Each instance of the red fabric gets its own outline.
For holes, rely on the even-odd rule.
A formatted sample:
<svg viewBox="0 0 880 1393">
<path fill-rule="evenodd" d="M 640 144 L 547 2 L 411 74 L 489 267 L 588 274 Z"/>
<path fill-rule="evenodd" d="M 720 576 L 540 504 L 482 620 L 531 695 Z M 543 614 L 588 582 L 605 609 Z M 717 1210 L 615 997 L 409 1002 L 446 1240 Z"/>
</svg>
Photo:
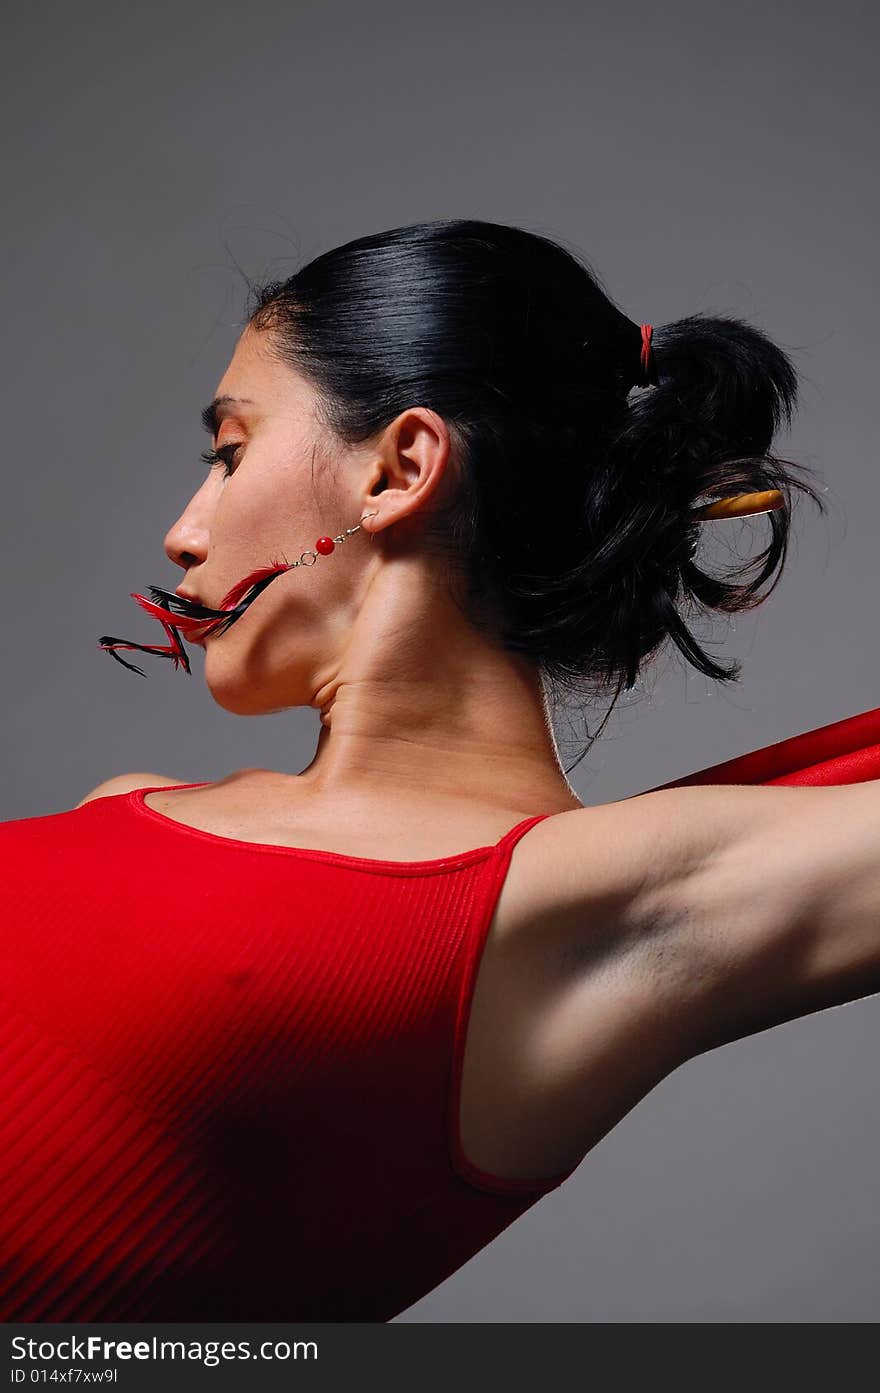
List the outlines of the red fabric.
<svg viewBox="0 0 880 1393">
<path fill-rule="evenodd" d="M 79 809 L 0 824 L 5 927 L 0 946 L 0 1313 L 2 1321 L 315 1320 L 387 1321 L 441 1282 L 571 1172 L 539 1184 L 503 1182 L 469 1166 L 455 1128 L 465 1024 L 480 953 L 515 842 L 546 813 L 521 820 L 498 844 L 428 861 L 401 863 L 250 844 L 184 827 L 145 807 L 141 792 L 91 801 Z M 849 783 L 880 777 L 880 710 L 873 710 L 766 747 L 663 786 L 697 783 Z"/>
<path fill-rule="evenodd" d="M 469 1167 L 455 1132 L 464 1026 L 478 959 L 514 844 L 544 813 L 521 820 L 497 845 L 422 862 L 373 861 L 318 851 L 258 846 L 184 827 L 144 806 L 140 792 L 97 799 L 79 809 L 0 824 L 6 927 L 0 951 L 0 1312 L 2 1321 L 315 1320 L 387 1321 L 442 1281 L 564 1177 L 517 1185 Z"/>
<path fill-rule="evenodd" d="M 660 786 L 664 788 L 682 787 L 694 784 L 802 785 L 806 786 L 841 785 L 880 779 L 880 708 L 875 708 L 747 753 Z"/>
</svg>

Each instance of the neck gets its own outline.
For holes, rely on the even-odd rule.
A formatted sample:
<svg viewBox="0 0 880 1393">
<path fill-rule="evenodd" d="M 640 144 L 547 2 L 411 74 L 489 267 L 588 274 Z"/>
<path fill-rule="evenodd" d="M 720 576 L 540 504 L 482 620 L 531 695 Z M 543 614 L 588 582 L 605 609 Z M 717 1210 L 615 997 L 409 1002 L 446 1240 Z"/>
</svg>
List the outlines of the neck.
<svg viewBox="0 0 880 1393">
<path fill-rule="evenodd" d="M 321 710 L 321 729 L 314 758 L 298 777 L 317 795 L 388 794 L 475 801 L 524 811 L 559 811 L 582 806 L 562 771 L 540 679 L 533 665 L 475 630 L 449 598 L 444 585 L 422 559 L 409 557 L 384 562 L 371 576 L 333 671 L 321 675 L 312 704 Z"/>
</svg>

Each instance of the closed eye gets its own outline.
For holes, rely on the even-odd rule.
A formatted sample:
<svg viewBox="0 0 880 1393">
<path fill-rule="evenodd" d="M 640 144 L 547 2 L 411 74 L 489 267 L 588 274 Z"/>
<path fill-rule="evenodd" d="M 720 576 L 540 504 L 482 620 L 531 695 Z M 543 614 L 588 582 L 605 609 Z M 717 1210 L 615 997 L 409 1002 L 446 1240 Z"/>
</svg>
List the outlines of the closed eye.
<svg viewBox="0 0 880 1393">
<path fill-rule="evenodd" d="M 228 444 L 216 450 L 212 449 L 201 452 L 200 457 L 203 462 L 213 467 L 217 465 L 224 465 L 224 477 L 228 477 L 233 473 L 234 467 L 231 460 L 228 456 L 237 449 L 242 447 L 242 442 Z"/>
</svg>

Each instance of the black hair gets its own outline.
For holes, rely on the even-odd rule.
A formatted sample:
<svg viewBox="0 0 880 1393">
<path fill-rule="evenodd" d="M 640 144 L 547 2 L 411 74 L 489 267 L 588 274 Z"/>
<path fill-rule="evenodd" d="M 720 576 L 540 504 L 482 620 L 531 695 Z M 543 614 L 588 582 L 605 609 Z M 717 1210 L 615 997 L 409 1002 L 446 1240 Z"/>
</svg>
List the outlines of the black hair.
<svg viewBox="0 0 880 1393">
<path fill-rule="evenodd" d="M 313 384 L 325 425 L 347 445 L 366 441 L 410 405 L 427 405 L 446 420 L 456 457 L 455 487 L 424 520 L 423 545 L 446 563 L 451 596 L 471 621 L 509 650 L 532 659 L 549 694 L 596 695 L 614 687 L 614 703 L 669 637 L 698 671 L 722 682 L 738 678 L 741 664 L 721 665 L 700 648 L 682 616 L 688 607 L 732 613 L 757 606 L 776 588 L 789 545 L 792 489 L 802 490 L 823 510 L 822 496 L 794 475 L 807 468 L 769 453 L 775 432 L 792 421 L 798 377 L 787 355 L 759 329 L 736 317 L 696 314 L 653 328 L 654 384 L 632 393 L 640 378 L 641 331 L 614 302 L 587 261 L 546 236 L 512 226 L 467 219 L 417 223 L 357 238 L 316 257 L 288 278 L 250 286 L 247 325 L 266 333 L 273 350 Z M 694 521 L 693 508 L 724 495 L 780 489 L 786 506 L 766 515 L 772 533 L 766 547 L 724 578 L 708 574 L 694 560 L 701 530 L 742 525 Z"/>
</svg>

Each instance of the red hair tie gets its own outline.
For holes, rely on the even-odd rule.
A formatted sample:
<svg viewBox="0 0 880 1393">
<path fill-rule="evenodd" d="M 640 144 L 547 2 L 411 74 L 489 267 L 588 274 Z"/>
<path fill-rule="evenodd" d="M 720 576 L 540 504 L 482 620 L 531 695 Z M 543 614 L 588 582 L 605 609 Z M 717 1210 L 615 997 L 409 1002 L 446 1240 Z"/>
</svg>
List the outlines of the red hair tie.
<svg viewBox="0 0 880 1393">
<path fill-rule="evenodd" d="M 657 385 L 652 342 L 653 327 L 650 323 L 640 325 L 642 343 L 640 357 L 640 367 L 643 379 L 637 384 L 642 386 Z"/>
</svg>

